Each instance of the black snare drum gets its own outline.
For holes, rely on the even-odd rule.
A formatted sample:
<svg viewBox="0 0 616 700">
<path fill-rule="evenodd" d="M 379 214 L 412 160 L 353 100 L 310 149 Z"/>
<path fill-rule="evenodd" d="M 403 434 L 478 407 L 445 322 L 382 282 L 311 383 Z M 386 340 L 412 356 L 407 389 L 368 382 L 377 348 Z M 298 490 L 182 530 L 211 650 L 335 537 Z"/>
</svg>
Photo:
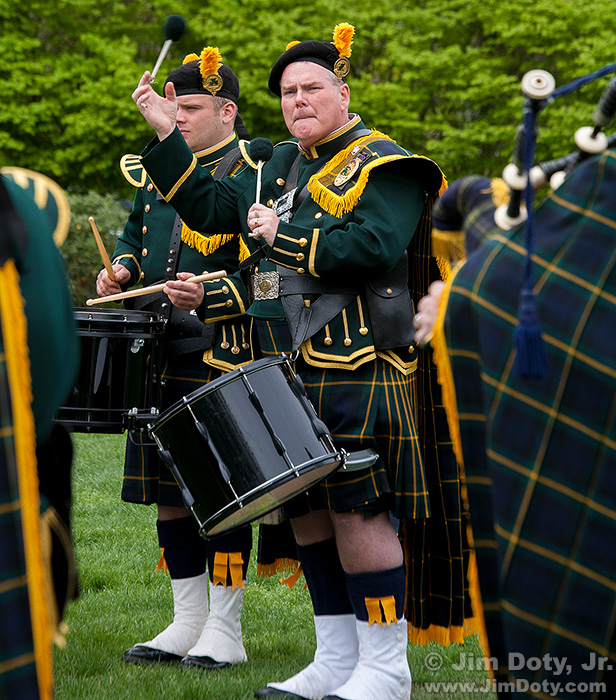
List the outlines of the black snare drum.
<svg viewBox="0 0 616 700">
<path fill-rule="evenodd" d="M 182 490 L 186 506 L 194 513 L 204 537 L 213 536 L 252 521 L 273 510 L 326 477 L 342 464 L 343 457 L 334 447 L 327 428 L 318 418 L 288 360 L 278 357 L 259 360 L 229 373 L 200 388 L 164 412 L 149 430 L 158 444 L 160 455 L 169 466 Z"/>
<path fill-rule="evenodd" d="M 81 353 L 80 366 L 76 384 L 65 405 L 59 409 L 56 420 L 75 432 L 120 433 L 131 427 L 138 427 L 138 421 L 142 420 L 144 428 L 156 413 L 160 404 L 158 396 L 157 374 L 160 366 L 164 322 L 158 314 L 145 311 L 133 311 L 109 308 L 94 310 L 87 308 L 76 308 L 75 313 Z"/>
</svg>

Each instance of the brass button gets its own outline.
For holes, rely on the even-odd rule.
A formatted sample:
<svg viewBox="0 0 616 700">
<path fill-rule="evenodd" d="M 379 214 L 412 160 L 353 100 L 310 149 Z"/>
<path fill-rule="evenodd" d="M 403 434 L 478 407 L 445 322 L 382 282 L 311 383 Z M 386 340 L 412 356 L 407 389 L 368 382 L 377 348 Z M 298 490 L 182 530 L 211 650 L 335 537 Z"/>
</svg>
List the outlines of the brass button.
<svg viewBox="0 0 616 700">
<path fill-rule="evenodd" d="M 305 269 L 300 267 L 301 268 L 297 268 L 297 273 L 299 274 L 303 274 L 305 273 Z"/>
<path fill-rule="evenodd" d="M 142 252 L 142 256 L 145 257 L 148 255 L 148 251 L 147 248 L 143 248 Z"/>
<path fill-rule="evenodd" d="M 308 241 L 307 239 L 302 237 L 302 238 L 299 239 L 298 243 L 300 247 L 304 247 L 308 245 Z"/>
<path fill-rule="evenodd" d="M 349 338 L 345 338 L 344 343 L 344 345 L 348 347 L 352 344 L 352 340 Z"/>
<path fill-rule="evenodd" d="M 146 213 L 150 211 L 151 207 L 151 206 L 149 203 L 145 205 L 145 211 Z"/>
<path fill-rule="evenodd" d="M 245 343 L 242 343 L 242 348 L 245 350 L 249 350 L 250 347 L 248 343 L 247 342 L 243 342 Z"/>
<path fill-rule="evenodd" d="M 224 294 L 228 294 L 229 292 L 229 287 L 225 285 L 224 285 L 221 290 Z"/>
<path fill-rule="evenodd" d="M 142 271 L 140 274 L 140 279 L 143 279 L 145 277 L 145 273 Z"/>
<path fill-rule="evenodd" d="M 230 345 L 227 341 L 223 341 L 220 346 L 223 350 L 227 350 L 230 346 Z"/>
<path fill-rule="evenodd" d="M 408 349 L 409 354 L 410 353 L 413 353 L 414 349 L 414 346 L 412 345 L 410 345 Z"/>
<path fill-rule="evenodd" d="M 305 255 L 302 253 L 298 253 L 296 256 L 297 261 L 302 261 L 305 259 Z"/>
<path fill-rule="evenodd" d="M 323 216 L 322 212 L 318 212 L 316 213 L 314 218 L 317 219 L 321 218 Z"/>
<path fill-rule="evenodd" d="M 387 294 L 391 295 L 392 293 L 392 289 L 389 288 L 386 290 Z"/>
<path fill-rule="evenodd" d="M 240 350 L 241 349 L 237 346 L 233 346 L 231 349 L 231 352 L 236 355 L 239 354 Z"/>
<path fill-rule="evenodd" d="M 276 181 L 276 182 L 279 186 L 283 186 L 285 184 L 285 180 L 282 178 L 278 178 Z"/>
<path fill-rule="evenodd" d="M 359 332 L 362 336 L 364 336 L 368 334 L 368 332 L 369 332 L 367 327 L 360 327 Z"/>
<path fill-rule="evenodd" d="M 273 200 L 271 199 L 270 198 L 267 202 L 267 206 L 271 208 L 273 205 Z"/>
<path fill-rule="evenodd" d="M 142 228 L 142 233 L 145 234 L 146 234 L 148 230 L 147 226 L 144 225 Z"/>
<path fill-rule="evenodd" d="M 150 192 L 153 190 L 153 184 L 151 183 L 149 183 L 147 187 L 147 191 Z"/>
<path fill-rule="evenodd" d="M 324 340 L 324 344 L 327 346 L 331 346 L 333 343 L 333 341 L 331 337 L 327 336 Z"/>
<path fill-rule="evenodd" d="M 226 307 L 229 308 L 233 306 L 233 300 L 230 299 L 226 301 L 225 304 Z"/>
</svg>

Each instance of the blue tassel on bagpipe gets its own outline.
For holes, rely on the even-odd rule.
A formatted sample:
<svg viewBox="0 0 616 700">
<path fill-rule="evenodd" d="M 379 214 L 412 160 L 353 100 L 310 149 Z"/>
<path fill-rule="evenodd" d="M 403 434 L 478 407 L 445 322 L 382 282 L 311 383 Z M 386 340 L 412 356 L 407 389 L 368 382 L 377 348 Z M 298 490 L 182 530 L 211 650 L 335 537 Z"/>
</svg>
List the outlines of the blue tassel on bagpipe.
<svg viewBox="0 0 616 700">
<path fill-rule="evenodd" d="M 513 368 L 513 372 L 516 377 L 527 379 L 541 379 L 547 376 L 548 368 L 547 356 L 544 343 L 542 339 L 538 313 L 536 307 L 533 289 L 522 289 L 520 293 L 520 300 L 518 314 L 519 323 L 514 332 L 514 348 L 516 352 Z"/>
</svg>

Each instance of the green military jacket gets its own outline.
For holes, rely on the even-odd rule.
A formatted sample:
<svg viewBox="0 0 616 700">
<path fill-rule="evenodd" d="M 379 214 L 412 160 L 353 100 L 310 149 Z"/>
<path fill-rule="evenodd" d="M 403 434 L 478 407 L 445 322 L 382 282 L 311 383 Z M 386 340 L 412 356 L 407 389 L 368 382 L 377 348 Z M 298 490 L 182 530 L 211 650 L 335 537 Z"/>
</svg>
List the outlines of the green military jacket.
<svg viewBox="0 0 616 700">
<path fill-rule="evenodd" d="M 48 189 L 47 178 L 37 173 L 32 173 L 33 180 L 3 178 L 9 196 L 25 227 L 27 240 L 14 243 L 14 262 L 19 276 L 19 293 L 24 300 L 32 391 L 32 408 L 35 425 L 37 444 L 43 444 L 50 435 L 55 414 L 71 392 L 79 365 L 79 348 L 72 302 L 64 262 L 53 239 L 54 230 L 45 210 L 40 208 L 34 196 L 34 190 L 45 194 L 49 201 L 55 193 Z M 2 294 L 10 299 L 9 287 L 2 289 Z M 2 236 L 9 235 L 3 227 Z M 29 382 L 24 387 L 29 390 Z"/>
<path fill-rule="evenodd" d="M 404 372 L 412 372 L 417 364 L 414 346 L 384 350 L 375 347 L 365 288 L 368 281 L 376 275 L 385 275 L 392 270 L 407 248 L 422 217 L 427 199 L 438 193 L 443 183 L 443 176 L 436 164 L 426 158 L 416 156 L 400 147 L 384 134 L 366 131 L 358 115 L 352 115 L 347 125 L 312 146 L 309 153 L 302 151 L 294 139 L 276 145 L 272 159 L 263 165 L 260 201 L 274 208 L 281 220 L 273 246 L 266 246 L 266 256 L 256 265 L 256 296 L 247 313 L 259 319 L 281 319 L 285 317 L 280 299 L 263 299 L 259 291 L 273 281 L 282 269 L 317 279 L 325 284 L 355 290 L 350 301 L 323 326 L 302 343 L 301 352 L 306 362 L 314 366 L 352 369 L 380 355 Z M 142 153 L 142 163 L 160 192 L 194 229 L 232 231 L 239 227 L 248 235 L 247 212 L 255 200 L 256 165 L 218 183 L 203 173 L 188 148 L 180 148 L 181 136 L 177 130 L 163 141 L 154 140 Z M 307 188 L 307 192 L 290 221 L 286 221 L 284 195 L 292 165 L 299 155 L 298 193 Z M 302 293 L 303 304 L 308 308 L 320 294 Z"/>
<path fill-rule="evenodd" d="M 232 231 L 197 237 L 199 242 L 195 248 L 196 233 L 183 224 L 182 239 L 193 245 L 181 245 L 177 271 L 198 274 L 223 270 L 228 274 L 219 280 L 204 283 L 205 299 L 197 314 L 205 323 L 217 322 L 213 346 L 204 352 L 203 361 L 210 365 L 225 370 L 231 370 L 254 359 L 250 339 L 250 319 L 246 316 L 249 300 L 238 270 L 240 247 L 239 227 Z M 137 284 L 150 285 L 164 280 L 168 265 L 168 249 L 172 231 L 176 218 L 176 211 L 158 192 L 141 164 L 139 155 L 126 155 L 121 162 L 122 171 L 128 181 L 137 188 L 132 210 L 115 248 L 112 262 L 124 265 L 131 273 L 130 286 Z M 232 134 L 228 139 L 214 147 L 194 154 L 195 161 L 209 174 L 213 174 L 224 156 L 238 146 L 237 138 Z M 239 158 L 237 167 L 241 169 L 242 164 Z"/>
</svg>

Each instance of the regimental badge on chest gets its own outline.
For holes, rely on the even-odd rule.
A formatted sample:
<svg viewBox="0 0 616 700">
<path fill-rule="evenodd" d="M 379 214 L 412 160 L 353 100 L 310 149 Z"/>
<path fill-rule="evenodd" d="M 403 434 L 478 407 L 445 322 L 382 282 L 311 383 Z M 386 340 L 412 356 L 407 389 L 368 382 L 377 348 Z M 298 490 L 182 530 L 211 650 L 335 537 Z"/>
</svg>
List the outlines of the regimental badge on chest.
<svg viewBox="0 0 616 700">
<path fill-rule="evenodd" d="M 294 197 L 297 187 L 296 187 L 281 196 L 273 202 L 272 209 L 277 216 L 284 222 L 289 223 L 293 216 L 292 208 L 293 208 Z"/>
<path fill-rule="evenodd" d="M 360 167 L 373 156 L 372 152 L 366 149 L 363 149 L 349 161 L 344 164 L 342 168 L 333 181 L 334 186 L 341 187 L 350 180 Z"/>
</svg>

